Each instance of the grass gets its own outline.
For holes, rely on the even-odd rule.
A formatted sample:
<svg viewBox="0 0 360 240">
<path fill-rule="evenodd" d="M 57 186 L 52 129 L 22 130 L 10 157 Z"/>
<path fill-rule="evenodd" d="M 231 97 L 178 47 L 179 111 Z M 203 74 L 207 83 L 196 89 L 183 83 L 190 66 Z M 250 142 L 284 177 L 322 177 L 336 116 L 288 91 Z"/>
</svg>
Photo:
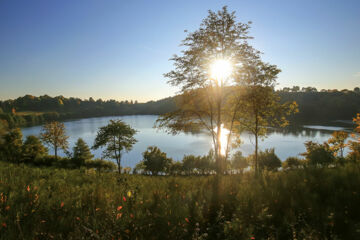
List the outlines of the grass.
<svg viewBox="0 0 360 240">
<path fill-rule="evenodd" d="M 261 178 L 254 178 L 251 173 L 227 176 L 160 176 L 156 177 L 136 175 L 119 175 L 115 173 L 98 173 L 93 170 L 72 170 L 49 168 L 37 168 L 0 162 L 0 239 L 253 239 L 360 239 L 360 170 L 358 165 L 350 165 L 335 169 L 312 169 L 264 174 Z"/>
</svg>

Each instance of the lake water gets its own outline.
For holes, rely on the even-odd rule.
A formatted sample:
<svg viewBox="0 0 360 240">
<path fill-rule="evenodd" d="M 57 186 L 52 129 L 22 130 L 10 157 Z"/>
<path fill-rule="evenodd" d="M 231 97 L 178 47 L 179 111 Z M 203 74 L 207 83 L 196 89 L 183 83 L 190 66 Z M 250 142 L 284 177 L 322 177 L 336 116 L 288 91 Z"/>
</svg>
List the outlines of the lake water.
<svg viewBox="0 0 360 240">
<path fill-rule="evenodd" d="M 91 118 L 69 121 L 64 122 L 66 128 L 66 132 L 69 137 L 69 142 L 71 149 L 78 138 L 83 138 L 88 145 L 92 146 L 98 130 L 101 127 L 107 125 L 110 119 L 121 119 L 135 129 L 139 131 L 135 136 L 138 141 L 134 146 L 132 151 L 123 154 L 122 161 L 123 166 L 134 167 L 138 162 L 142 160 L 142 154 L 148 146 L 157 146 L 175 160 L 181 160 L 185 154 L 204 155 L 208 153 L 212 146 L 211 137 L 205 134 L 180 134 L 174 136 L 153 128 L 157 116 L 145 115 L 140 116 L 132 116 L 110 117 Z M 259 142 L 260 149 L 275 148 L 275 152 L 281 160 L 285 160 L 288 156 L 296 156 L 305 151 L 304 142 L 310 140 L 318 142 L 323 142 L 327 140 L 333 131 L 344 130 L 349 130 L 336 126 L 318 126 L 311 125 L 289 129 L 271 129 L 267 138 Z M 241 137 L 243 143 L 239 148 L 246 157 L 254 151 L 254 138 L 245 132 Z M 42 126 L 35 126 L 22 129 L 24 137 L 31 135 L 39 135 Z M 95 157 L 101 158 L 101 148 L 95 151 L 92 151 Z M 59 155 L 65 155 L 61 151 Z M 53 153 L 51 149 L 49 153 Z"/>
</svg>

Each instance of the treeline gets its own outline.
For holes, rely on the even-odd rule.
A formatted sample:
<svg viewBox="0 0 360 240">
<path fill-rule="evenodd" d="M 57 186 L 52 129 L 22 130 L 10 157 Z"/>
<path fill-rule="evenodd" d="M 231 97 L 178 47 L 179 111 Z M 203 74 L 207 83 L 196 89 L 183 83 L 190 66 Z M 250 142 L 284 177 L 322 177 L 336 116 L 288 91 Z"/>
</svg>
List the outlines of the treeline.
<svg viewBox="0 0 360 240">
<path fill-rule="evenodd" d="M 92 98 L 83 100 L 78 98 L 66 98 L 62 96 L 52 97 L 46 95 L 38 97 L 28 95 L 12 100 L 0 101 L 0 119 L 6 120 L 11 127 L 24 126 L 39 125 L 46 122 L 80 118 L 110 116 L 133 115 L 154 115 L 163 114 L 175 110 L 176 106 L 175 96 L 156 101 L 151 101 L 144 103 L 139 103 L 136 101 L 120 101 L 110 100 L 104 101 L 100 99 L 96 100 Z M 289 117 L 291 123 L 295 124 L 325 122 L 340 120 L 349 119 L 360 111 L 360 92 L 358 88 L 352 90 L 321 90 L 319 93 L 314 87 L 302 88 L 296 86 L 292 88 L 287 88 L 277 91 L 280 97 L 282 102 L 291 102 L 296 101 L 299 108 L 299 113 Z"/>
<path fill-rule="evenodd" d="M 338 120 L 350 119 L 356 113 L 360 111 L 360 92 L 359 88 L 355 88 L 353 91 L 345 89 L 340 91 L 336 90 L 321 90 L 319 93 L 316 88 L 310 87 L 300 89 L 300 88 L 296 86 L 292 88 L 284 88 L 278 92 L 282 102 L 294 101 L 298 104 L 299 112 L 296 114 L 289 117 L 290 122 L 301 123 L 320 123 Z"/>
<path fill-rule="evenodd" d="M 95 101 L 93 98 L 83 100 L 78 98 L 66 98 L 62 96 L 52 97 L 46 95 L 38 97 L 29 95 L 12 100 L 0 101 L 0 119 L 6 120 L 11 127 L 38 125 L 51 121 L 55 121 L 70 119 L 109 116 L 134 115 L 156 115 L 165 113 L 175 108 L 175 104 L 173 98 L 167 98 L 157 101 L 151 101 L 144 103 L 139 103 L 136 101 L 120 101 L 110 100 L 104 101 L 100 99 Z"/>
</svg>

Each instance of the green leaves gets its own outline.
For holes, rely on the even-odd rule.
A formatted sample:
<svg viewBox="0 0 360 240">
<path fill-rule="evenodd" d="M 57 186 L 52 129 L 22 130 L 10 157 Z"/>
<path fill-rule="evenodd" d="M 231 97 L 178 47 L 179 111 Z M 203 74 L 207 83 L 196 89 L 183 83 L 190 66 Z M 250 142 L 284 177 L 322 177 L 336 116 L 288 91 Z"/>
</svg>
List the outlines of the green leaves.
<svg viewBox="0 0 360 240">
<path fill-rule="evenodd" d="M 94 142 L 93 149 L 97 149 L 101 147 L 105 147 L 103 153 L 105 157 L 115 159 L 117 162 L 119 174 L 120 173 L 121 155 L 123 150 L 127 152 L 131 150 L 133 145 L 138 141 L 134 137 L 137 131 L 126 124 L 120 120 L 110 120 L 108 125 L 100 128 L 98 132 Z"/>
<path fill-rule="evenodd" d="M 55 121 L 48 123 L 43 126 L 40 136 L 41 136 L 41 140 L 50 146 L 54 148 L 55 153 L 55 157 L 57 157 L 57 149 L 59 148 L 64 150 L 65 152 L 68 148 L 68 138 L 69 138 L 66 134 L 65 127 L 63 123 Z"/>
<path fill-rule="evenodd" d="M 172 159 L 168 158 L 167 155 L 158 148 L 154 146 L 149 146 L 145 152 L 143 152 L 143 156 L 144 160 L 143 159 L 143 164 L 145 167 L 144 171 L 149 171 L 154 175 L 158 175 L 158 173 L 163 172 L 164 172 L 170 168 L 172 161 Z"/>
</svg>

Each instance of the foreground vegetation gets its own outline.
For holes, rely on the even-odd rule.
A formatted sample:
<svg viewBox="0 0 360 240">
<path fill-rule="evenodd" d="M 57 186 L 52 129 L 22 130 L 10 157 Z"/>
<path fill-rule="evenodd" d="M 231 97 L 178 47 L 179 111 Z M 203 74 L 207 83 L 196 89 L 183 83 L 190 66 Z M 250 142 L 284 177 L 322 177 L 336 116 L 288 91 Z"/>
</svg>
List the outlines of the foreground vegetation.
<svg viewBox="0 0 360 240">
<path fill-rule="evenodd" d="M 37 168 L 0 162 L 0 239 L 181 239 L 358 239 L 360 235 L 360 169 L 359 164 L 348 164 L 342 167 L 332 168 L 310 168 L 272 173 L 266 171 L 261 177 L 255 178 L 250 171 L 240 175 L 191 177 L 157 177 L 98 172 L 90 170 L 71 170 L 48 168 Z"/>
</svg>

